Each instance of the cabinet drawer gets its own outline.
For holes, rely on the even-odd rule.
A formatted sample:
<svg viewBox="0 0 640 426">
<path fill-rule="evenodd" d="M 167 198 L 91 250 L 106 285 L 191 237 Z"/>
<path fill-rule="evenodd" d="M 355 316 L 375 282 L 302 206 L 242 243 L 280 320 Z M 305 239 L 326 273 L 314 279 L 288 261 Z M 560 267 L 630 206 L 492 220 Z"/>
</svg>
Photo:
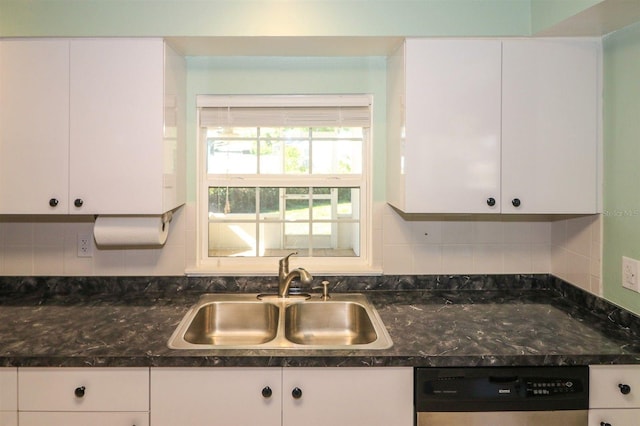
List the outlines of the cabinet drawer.
<svg viewBox="0 0 640 426">
<path fill-rule="evenodd" d="M 612 426 L 635 426 L 640 418 L 640 409 L 597 409 L 589 411 L 589 419 L 588 426 L 600 426 L 608 424 Z"/>
<path fill-rule="evenodd" d="M 640 408 L 640 365 L 603 365 L 603 366 L 590 366 L 590 408 Z"/>
<path fill-rule="evenodd" d="M 131 413 L 123 412 L 117 413 L 101 412 L 81 413 L 59 412 L 21 412 L 19 415 L 19 421 L 21 426 L 121 426 L 149 426 L 148 413 Z"/>
<path fill-rule="evenodd" d="M 20 368 L 18 374 L 19 411 L 149 411 L 149 368 Z"/>
</svg>

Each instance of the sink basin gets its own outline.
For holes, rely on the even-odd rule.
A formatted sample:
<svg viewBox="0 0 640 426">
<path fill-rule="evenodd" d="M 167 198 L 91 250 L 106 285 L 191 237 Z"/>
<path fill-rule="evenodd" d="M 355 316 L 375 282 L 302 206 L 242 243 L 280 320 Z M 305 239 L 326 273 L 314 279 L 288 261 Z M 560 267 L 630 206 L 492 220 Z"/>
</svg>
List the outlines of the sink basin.
<svg viewBox="0 0 640 426">
<path fill-rule="evenodd" d="M 285 337 L 292 342 L 303 345 L 349 345 L 368 344 L 373 342 L 378 338 L 373 324 L 366 310 L 362 305 L 352 302 L 334 301 L 330 302 L 318 301 L 320 302 L 297 303 L 286 308 L 285 317 Z"/>
<path fill-rule="evenodd" d="M 392 346 L 391 338 L 375 309 L 363 294 L 335 294 L 325 301 L 317 296 L 308 299 L 304 297 L 283 298 L 241 293 L 203 295 L 199 300 L 185 315 L 168 342 L 169 348 L 178 349 L 344 349 L 352 350 L 369 349 L 385 349 Z"/>
<path fill-rule="evenodd" d="M 274 339 L 277 333 L 278 317 L 279 308 L 272 304 L 256 302 L 222 301 L 217 301 L 203 305 L 197 310 L 184 335 L 184 340 L 193 344 L 228 345 L 246 345 L 261 344 Z"/>
</svg>

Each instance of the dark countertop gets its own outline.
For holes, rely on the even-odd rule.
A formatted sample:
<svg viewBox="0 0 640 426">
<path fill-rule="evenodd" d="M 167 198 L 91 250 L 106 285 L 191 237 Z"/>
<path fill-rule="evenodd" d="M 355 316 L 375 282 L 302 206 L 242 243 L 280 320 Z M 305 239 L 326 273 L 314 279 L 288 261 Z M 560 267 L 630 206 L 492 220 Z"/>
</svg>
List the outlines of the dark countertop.
<svg viewBox="0 0 640 426">
<path fill-rule="evenodd" d="M 203 292 L 221 291 L 218 285 L 184 282 L 169 291 L 151 279 L 144 282 L 117 280 L 99 284 L 74 280 L 61 283 L 60 279 L 42 279 L 16 280 L 0 277 L 0 366 L 457 366 L 640 364 L 640 338 L 637 332 L 638 318 L 551 277 L 536 277 L 522 285 L 505 286 L 486 277 L 467 285 L 472 277 L 466 277 L 462 285 L 431 280 L 428 286 L 418 279 L 396 278 L 393 285 L 350 284 L 340 280 L 333 286 L 336 291 L 359 288 L 376 307 L 394 342 L 391 349 L 372 351 L 287 350 L 172 350 L 167 347 L 167 341 L 187 310 Z M 253 289 L 248 285 L 232 291 Z M 97 286 L 110 291 L 93 291 Z M 129 286 L 145 289 L 134 292 Z"/>
</svg>

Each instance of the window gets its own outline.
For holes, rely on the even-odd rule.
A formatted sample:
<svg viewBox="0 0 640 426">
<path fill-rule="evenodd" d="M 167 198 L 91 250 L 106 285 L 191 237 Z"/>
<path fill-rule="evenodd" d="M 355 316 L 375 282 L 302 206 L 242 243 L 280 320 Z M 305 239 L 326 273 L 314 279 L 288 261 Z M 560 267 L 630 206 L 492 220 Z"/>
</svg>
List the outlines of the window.
<svg viewBox="0 0 640 426">
<path fill-rule="evenodd" d="M 301 256 L 329 265 L 333 262 L 358 263 L 368 262 L 367 215 L 370 195 L 368 182 L 371 117 L 370 96 L 198 96 L 200 171 L 199 196 L 201 263 L 218 265 L 222 262 L 228 265 L 243 259 L 243 265 L 247 265 L 247 258 L 260 259 L 280 257 L 295 251 Z"/>
</svg>

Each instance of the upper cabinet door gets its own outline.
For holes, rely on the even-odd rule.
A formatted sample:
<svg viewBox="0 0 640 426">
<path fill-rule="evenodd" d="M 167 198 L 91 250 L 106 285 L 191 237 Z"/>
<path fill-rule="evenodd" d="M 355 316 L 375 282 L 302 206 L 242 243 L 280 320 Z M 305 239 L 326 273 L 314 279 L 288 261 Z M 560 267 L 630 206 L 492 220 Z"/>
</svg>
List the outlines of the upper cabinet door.
<svg viewBox="0 0 640 426">
<path fill-rule="evenodd" d="M 68 214 L 68 179 L 69 103 L 69 42 L 64 40 L 2 40 L 0 44 L 0 214 Z"/>
<path fill-rule="evenodd" d="M 596 213 L 598 208 L 597 191 L 598 168 L 597 157 L 600 127 L 600 44 L 593 40 L 516 40 L 503 42 L 503 54 L 502 195 L 502 213 Z"/>
<path fill-rule="evenodd" d="M 491 40 L 447 40 L 409 39 L 406 43 L 405 73 L 406 113 L 404 151 L 401 155 L 406 179 L 405 211 L 425 213 L 490 213 L 499 210 L 500 183 L 501 63 L 501 42 Z M 496 203 L 488 202 L 492 198 Z"/>
<path fill-rule="evenodd" d="M 163 131 L 164 109 L 164 42 L 160 39 L 88 39 L 71 41 L 71 82 L 70 93 L 71 105 L 70 156 L 71 161 L 69 189 L 73 213 L 94 214 L 157 214 L 163 212 Z M 80 207 L 75 206 L 75 200 L 79 200 Z"/>
</svg>

